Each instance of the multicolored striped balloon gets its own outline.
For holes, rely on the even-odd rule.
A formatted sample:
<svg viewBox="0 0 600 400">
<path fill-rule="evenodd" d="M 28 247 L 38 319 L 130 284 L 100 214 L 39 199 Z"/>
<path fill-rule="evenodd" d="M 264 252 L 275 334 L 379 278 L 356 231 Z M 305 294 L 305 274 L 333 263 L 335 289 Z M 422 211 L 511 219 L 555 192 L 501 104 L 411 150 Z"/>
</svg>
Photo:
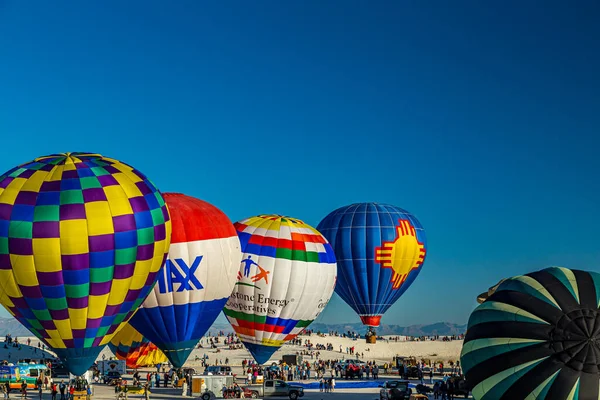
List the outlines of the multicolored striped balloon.
<svg viewBox="0 0 600 400">
<path fill-rule="evenodd" d="M 221 312 L 233 289 L 242 255 L 239 240 L 233 224 L 225 214 L 215 206 L 201 200 L 181 194 L 165 193 L 164 197 L 170 211 L 173 227 L 172 240 L 166 265 L 159 275 L 156 285 L 135 315 L 131 319 L 130 324 L 159 347 L 166 355 L 175 368 L 182 368 L 190 354 Z"/>
<path fill-rule="evenodd" d="M 101 349 L 130 317 L 148 295 L 166 258 L 171 236 L 171 225 L 168 211 L 161 193 L 143 174 L 124 163 L 97 154 L 67 153 L 41 157 L 15 168 L 0 176 L 0 303 L 29 330 L 54 350 L 73 374 L 80 375 L 90 367 Z"/>
<path fill-rule="evenodd" d="M 166 362 L 167 358 L 161 350 L 151 342 L 143 336 L 128 323 L 126 323 L 107 345 L 119 360 L 125 360 L 128 368 L 136 369 L 141 367 L 152 366 Z"/>
<path fill-rule="evenodd" d="M 238 232 L 243 252 L 242 262 L 236 285 L 230 298 L 225 307 L 224 312 L 235 331 L 257 362 L 264 364 L 283 343 L 294 338 L 318 316 L 327 304 L 334 290 L 337 273 L 336 261 L 332 248 L 324 237 L 315 229 L 298 219 L 276 215 L 259 215 L 234 224 Z"/>
<path fill-rule="evenodd" d="M 600 273 L 554 267 L 505 280 L 471 314 L 461 356 L 461 363 L 474 398 L 478 400 L 505 400 L 520 399 L 543 400 L 598 400 L 600 396 Z"/>
</svg>

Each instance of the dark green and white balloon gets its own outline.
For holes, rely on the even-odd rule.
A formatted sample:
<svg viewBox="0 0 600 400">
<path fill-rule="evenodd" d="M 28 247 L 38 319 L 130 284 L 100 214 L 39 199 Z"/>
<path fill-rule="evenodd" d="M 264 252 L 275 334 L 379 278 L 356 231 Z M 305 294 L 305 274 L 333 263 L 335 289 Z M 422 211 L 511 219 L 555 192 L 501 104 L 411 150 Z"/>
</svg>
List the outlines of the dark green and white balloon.
<svg viewBox="0 0 600 400">
<path fill-rule="evenodd" d="M 472 312 L 461 355 L 461 361 L 468 385 L 472 388 L 473 397 L 478 400 L 600 400 L 600 277 L 599 273 L 555 267 L 504 280 L 489 297 Z"/>
</svg>

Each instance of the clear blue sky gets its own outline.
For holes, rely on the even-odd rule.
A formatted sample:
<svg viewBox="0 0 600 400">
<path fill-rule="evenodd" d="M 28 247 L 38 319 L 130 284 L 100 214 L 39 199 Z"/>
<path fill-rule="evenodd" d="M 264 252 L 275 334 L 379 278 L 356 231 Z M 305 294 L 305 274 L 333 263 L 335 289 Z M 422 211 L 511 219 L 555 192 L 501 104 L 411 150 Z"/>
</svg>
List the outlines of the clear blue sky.
<svg viewBox="0 0 600 400">
<path fill-rule="evenodd" d="M 429 254 L 420 277 L 384 318 L 383 324 L 407 324 L 446 321 L 464 323 L 475 304 L 475 296 L 501 278 L 553 265 L 600 270 L 600 133 L 600 6 L 594 1 L 461 2 L 377 1 L 174 1 L 32 1 L 0 0 L 0 171 L 40 155 L 69 151 L 95 151 L 130 163 L 148 175 L 164 192 L 178 191 L 210 201 L 236 220 L 260 213 L 283 213 L 316 225 L 331 209 L 358 201 L 384 201 L 408 209 L 420 219 L 428 232 Z M 359 321 L 338 298 L 323 315 L 333 322 Z"/>
</svg>

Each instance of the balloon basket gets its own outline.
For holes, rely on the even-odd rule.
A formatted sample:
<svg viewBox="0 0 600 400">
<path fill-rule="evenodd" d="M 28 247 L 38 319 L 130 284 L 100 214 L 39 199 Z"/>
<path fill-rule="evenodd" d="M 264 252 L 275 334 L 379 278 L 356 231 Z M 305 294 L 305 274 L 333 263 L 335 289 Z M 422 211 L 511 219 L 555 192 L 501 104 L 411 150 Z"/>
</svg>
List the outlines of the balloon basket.
<svg viewBox="0 0 600 400">
<path fill-rule="evenodd" d="M 374 335 L 369 335 L 371 336 L 366 336 L 366 343 L 371 344 L 376 344 L 376 336 Z"/>
</svg>

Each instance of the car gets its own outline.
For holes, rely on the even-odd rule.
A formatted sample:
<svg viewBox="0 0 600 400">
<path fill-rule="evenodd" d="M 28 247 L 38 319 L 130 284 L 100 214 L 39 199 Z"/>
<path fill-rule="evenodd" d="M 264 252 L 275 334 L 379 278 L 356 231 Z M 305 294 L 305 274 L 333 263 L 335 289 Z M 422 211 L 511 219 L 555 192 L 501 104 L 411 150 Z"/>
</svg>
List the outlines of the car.
<svg viewBox="0 0 600 400">
<path fill-rule="evenodd" d="M 382 385 L 380 385 L 380 400 L 409 400 L 411 397 L 412 391 L 409 387 L 409 382 L 406 380 L 394 380 L 392 381 L 387 381 Z"/>
<path fill-rule="evenodd" d="M 102 379 L 104 384 L 114 385 L 121 381 L 121 374 L 117 371 L 108 371 L 103 377 Z"/>
<path fill-rule="evenodd" d="M 281 380 L 264 380 L 264 390 L 263 397 L 280 397 L 282 396 L 287 397 L 291 400 L 296 400 L 299 398 L 304 396 L 304 390 L 301 386 L 293 385 Z"/>
</svg>

